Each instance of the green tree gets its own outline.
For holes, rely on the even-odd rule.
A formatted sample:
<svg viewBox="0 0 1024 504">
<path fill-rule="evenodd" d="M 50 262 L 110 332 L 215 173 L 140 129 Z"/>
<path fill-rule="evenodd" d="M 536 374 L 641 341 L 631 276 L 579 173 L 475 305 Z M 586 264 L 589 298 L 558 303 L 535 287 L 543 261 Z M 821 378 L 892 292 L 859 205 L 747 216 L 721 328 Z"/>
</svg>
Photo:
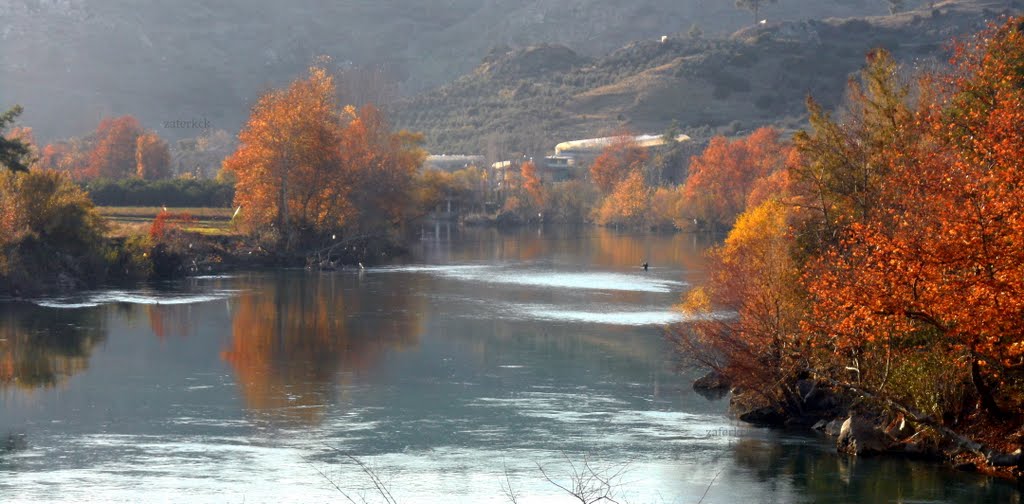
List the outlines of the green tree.
<svg viewBox="0 0 1024 504">
<path fill-rule="evenodd" d="M 21 114 L 23 109 L 19 106 L 16 106 L 0 115 L 0 165 L 14 172 L 23 171 L 28 171 L 30 162 L 30 146 L 16 138 L 8 138 L 3 135 L 4 131 L 15 122 L 16 118 Z"/>
<path fill-rule="evenodd" d="M 757 24 L 759 20 L 759 13 L 760 9 L 763 4 L 772 3 L 772 4 L 777 3 L 777 0 L 735 0 L 735 3 L 738 8 L 748 10 L 752 12 L 754 20 L 754 24 Z"/>
<path fill-rule="evenodd" d="M 899 134 L 902 129 L 910 127 L 912 122 L 911 87 L 901 78 L 899 67 L 888 51 L 877 49 L 867 56 L 867 65 L 858 79 L 849 83 L 848 100 L 838 112 L 839 118 L 834 118 L 812 99 L 808 100 L 810 131 L 796 133 L 793 141 L 803 161 L 790 165 L 790 175 L 796 183 L 796 194 L 805 213 L 797 232 L 802 247 L 810 256 L 838 244 L 844 230 L 856 222 L 863 222 L 872 210 L 878 207 L 879 189 L 888 174 L 891 158 L 910 151 L 918 136 L 914 134 Z"/>
</svg>

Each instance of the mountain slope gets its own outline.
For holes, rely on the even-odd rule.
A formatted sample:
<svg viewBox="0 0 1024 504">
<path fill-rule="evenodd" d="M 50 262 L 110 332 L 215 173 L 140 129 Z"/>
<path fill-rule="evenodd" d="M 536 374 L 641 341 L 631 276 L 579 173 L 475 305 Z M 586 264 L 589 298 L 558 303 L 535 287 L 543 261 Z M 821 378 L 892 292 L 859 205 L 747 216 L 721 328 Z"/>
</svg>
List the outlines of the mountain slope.
<svg viewBox="0 0 1024 504">
<path fill-rule="evenodd" d="M 735 9 L 732 0 L 637 0 L 629 3 L 610 0 L 336 0 L 328 3 L 316 0 L 176 0 L 0 0 L 0 107 L 18 103 L 26 107 L 25 119 L 42 139 L 80 134 L 92 128 L 102 115 L 136 114 L 144 125 L 170 137 L 194 136 L 196 132 L 160 129 L 164 122 L 179 119 L 208 119 L 215 128 L 236 130 L 261 90 L 293 80 L 318 55 L 332 56 L 339 65 L 383 65 L 406 93 L 432 88 L 471 70 L 493 47 L 559 43 L 587 56 L 601 55 L 632 40 L 687 30 L 695 22 L 707 33 L 727 33 L 751 22 L 749 13 Z M 770 19 L 882 13 L 885 4 L 880 0 L 785 0 L 762 11 Z"/>
<path fill-rule="evenodd" d="M 951 1 L 940 3 L 936 11 L 922 10 L 890 16 L 775 23 L 744 29 L 725 39 L 696 39 L 684 35 L 636 42 L 597 59 L 571 55 L 565 47 L 543 46 L 491 55 L 477 70 L 438 89 L 395 104 L 391 111 L 399 126 L 425 132 L 432 152 L 506 154 L 516 152 L 539 153 L 549 151 L 557 141 L 609 134 L 622 129 L 646 133 L 664 131 L 673 120 L 689 130 L 746 129 L 769 123 L 798 125 L 805 110 L 805 98 L 809 93 L 828 108 L 838 104 L 849 76 L 863 66 L 865 54 L 874 47 L 885 47 L 910 67 L 932 65 L 945 61 L 950 40 L 980 30 L 988 19 L 996 19 L 1008 2 Z M 547 71 L 520 71 L 520 67 L 551 68 Z"/>
</svg>

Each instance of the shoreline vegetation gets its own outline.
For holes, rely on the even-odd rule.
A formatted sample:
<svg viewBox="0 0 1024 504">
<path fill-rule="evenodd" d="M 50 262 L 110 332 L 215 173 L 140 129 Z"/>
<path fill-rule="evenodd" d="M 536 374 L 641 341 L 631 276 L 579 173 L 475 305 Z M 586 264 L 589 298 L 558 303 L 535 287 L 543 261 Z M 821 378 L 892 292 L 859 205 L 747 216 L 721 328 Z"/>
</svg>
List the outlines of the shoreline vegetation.
<svg viewBox="0 0 1024 504">
<path fill-rule="evenodd" d="M 850 80 L 846 103 L 831 115 L 809 98 L 810 129 L 796 134 L 778 183 L 768 195 L 739 212 L 724 243 L 709 253 L 709 282 L 684 295 L 679 309 L 697 321 L 669 327 L 667 336 L 685 362 L 713 370 L 694 386 L 705 395 L 733 393 L 729 406 L 740 420 L 757 425 L 818 430 L 835 439 L 838 452 L 856 455 L 889 454 L 945 461 L 956 468 L 1023 481 L 1024 462 L 1024 164 L 1024 17 L 1008 18 L 955 45 L 949 67 L 922 73 L 899 66 L 886 51 L 875 50 L 858 78 Z M 737 313 L 730 321 L 706 316 L 713 309 Z"/>
<path fill-rule="evenodd" d="M 685 294 L 678 308 L 694 321 L 668 327 L 666 336 L 686 363 L 713 370 L 696 387 L 708 395 L 732 392 L 731 407 L 741 420 L 757 425 L 814 429 L 835 437 L 839 451 L 855 455 L 886 453 L 948 461 L 956 467 L 1022 480 L 1024 473 L 1024 129 L 1024 18 L 1010 18 L 955 46 L 951 67 L 920 74 L 900 66 L 886 50 L 872 50 L 859 77 L 850 81 L 845 104 L 831 114 L 809 97 L 809 128 L 788 139 L 769 126 L 739 138 L 714 137 L 699 155 L 689 157 L 666 131 L 666 149 L 652 153 L 623 132 L 594 159 L 586 172 L 572 180 L 546 182 L 528 157 L 494 184 L 488 171 L 471 166 L 458 171 L 420 170 L 426 158 L 422 134 L 392 130 L 379 109 L 339 104 L 334 77 L 319 65 L 286 87 L 267 92 L 258 100 L 215 181 L 169 181 L 168 145 L 129 117 L 104 120 L 91 137 L 37 149 L 28 128 L 12 128 L 20 108 L 0 114 L 0 295 L 26 296 L 230 269 L 302 266 L 319 270 L 366 264 L 403 253 L 405 230 L 426 217 L 460 219 L 463 225 L 513 226 L 549 222 L 591 223 L 614 227 L 729 232 L 723 244 L 709 253 L 709 281 Z M 156 198 L 219 209 L 169 210 Z M 97 208 L 93 198 L 109 203 L 147 205 L 151 208 Z M 729 320 L 709 315 L 722 310 L 738 314 Z"/>
</svg>

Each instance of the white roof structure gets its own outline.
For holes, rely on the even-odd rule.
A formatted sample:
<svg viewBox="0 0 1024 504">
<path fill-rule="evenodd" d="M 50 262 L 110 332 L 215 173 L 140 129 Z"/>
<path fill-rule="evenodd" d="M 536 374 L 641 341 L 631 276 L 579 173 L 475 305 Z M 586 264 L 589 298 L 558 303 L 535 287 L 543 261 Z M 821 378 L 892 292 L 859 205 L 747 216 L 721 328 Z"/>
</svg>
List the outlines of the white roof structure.
<svg viewBox="0 0 1024 504">
<path fill-rule="evenodd" d="M 563 142 L 556 145 L 555 150 L 556 155 L 561 155 L 565 152 L 594 152 L 599 151 L 612 144 L 621 137 L 603 137 L 597 138 L 585 139 Z M 633 138 L 640 147 L 649 148 L 661 146 L 666 143 L 663 135 L 640 135 Z M 680 135 L 676 137 L 676 142 L 686 142 L 692 139 L 686 135 Z"/>
</svg>

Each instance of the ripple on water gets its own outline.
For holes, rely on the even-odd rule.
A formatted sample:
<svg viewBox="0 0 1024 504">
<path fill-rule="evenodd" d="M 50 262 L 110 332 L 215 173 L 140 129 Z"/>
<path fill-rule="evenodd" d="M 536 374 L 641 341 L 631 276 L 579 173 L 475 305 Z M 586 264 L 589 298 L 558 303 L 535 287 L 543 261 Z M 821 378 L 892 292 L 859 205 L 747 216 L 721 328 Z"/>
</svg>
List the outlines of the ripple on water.
<svg viewBox="0 0 1024 504">
<path fill-rule="evenodd" d="M 410 266 L 378 268 L 367 271 L 379 273 L 393 273 L 398 272 L 425 273 L 461 281 L 513 285 L 541 288 L 666 293 L 678 291 L 687 285 L 685 282 L 665 279 L 647 275 L 606 272 L 566 272 L 544 271 L 483 265 L 459 265 L 437 266 Z"/>
<path fill-rule="evenodd" d="M 732 316 L 726 312 L 714 312 L 705 316 L 689 316 L 670 309 L 623 310 L 617 305 L 594 305 L 586 309 L 563 309 L 556 305 L 534 304 L 514 304 L 508 306 L 508 311 L 513 317 L 538 320 L 573 323 L 586 323 L 629 326 L 660 326 L 674 323 L 706 319 L 723 319 Z"/>
<path fill-rule="evenodd" d="M 103 291 L 73 296 L 38 299 L 32 302 L 36 305 L 49 308 L 71 309 L 95 307 L 110 304 L 124 303 L 129 304 L 154 305 L 174 305 L 195 304 L 227 299 L 237 294 L 238 290 L 215 290 L 199 294 L 161 293 L 130 291 Z"/>
</svg>

